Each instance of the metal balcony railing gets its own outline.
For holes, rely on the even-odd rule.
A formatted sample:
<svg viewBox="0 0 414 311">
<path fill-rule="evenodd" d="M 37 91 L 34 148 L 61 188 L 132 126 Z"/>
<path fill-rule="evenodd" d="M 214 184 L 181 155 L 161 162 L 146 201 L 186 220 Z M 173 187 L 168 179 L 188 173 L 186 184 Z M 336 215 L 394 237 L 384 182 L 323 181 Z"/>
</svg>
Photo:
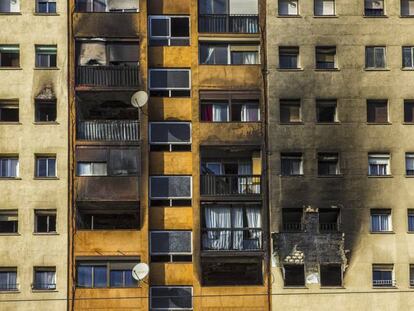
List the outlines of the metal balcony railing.
<svg viewBox="0 0 414 311">
<path fill-rule="evenodd" d="M 262 250 L 262 229 L 256 228 L 211 228 L 207 229 L 202 229 L 202 250 L 207 251 L 257 251 Z"/>
<path fill-rule="evenodd" d="M 320 223 L 319 226 L 319 230 L 322 232 L 337 232 L 339 228 L 337 223 Z"/>
<path fill-rule="evenodd" d="M 258 15 L 233 15 L 221 14 L 223 15 L 215 14 L 199 14 L 199 32 L 210 33 L 242 33 L 253 34 L 259 32 L 259 19 Z"/>
<path fill-rule="evenodd" d="M 301 222 L 300 224 L 299 222 L 297 223 L 284 223 L 283 226 L 283 231 L 288 232 L 299 232 L 303 230 L 303 226 Z"/>
<path fill-rule="evenodd" d="M 79 86 L 104 87 L 139 87 L 139 66 L 133 66 L 129 65 L 127 66 L 78 66 L 76 69 L 76 85 Z"/>
<path fill-rule="evenodd" d="M 18 284 L 16 283 L 0 283 L 0 291 L 17 291 L 18 289 Z"/>
<path fill-rule="evenodd" d="M 103 141 L 139 141 L 139 120 L 91 120 L 89 121 L 79 121 L 77 125 L 77 138 L 80 140 Z"/>
<path fill-rule="evenodd" d="M 32 288 L 36 290 L 55 290 L 56 288 L 56 283 L 43 283 L 35 282 L 37 283 L 32 284 Z"/>
<path fill-rule="evenodd" d="M 373 282 L 373 286 L 382 287 L 388 287 L 395 286 L 396 284 L 396 280 L 388 279 L 379 279 L 375 280 L 374 278 Z"/>
<path fill-rule="evenodd" d="M 238 196 L 261 195 L 261 175 L 200 175 L 200 189 L 201 195 L 206 196 Z"/>
</svg>

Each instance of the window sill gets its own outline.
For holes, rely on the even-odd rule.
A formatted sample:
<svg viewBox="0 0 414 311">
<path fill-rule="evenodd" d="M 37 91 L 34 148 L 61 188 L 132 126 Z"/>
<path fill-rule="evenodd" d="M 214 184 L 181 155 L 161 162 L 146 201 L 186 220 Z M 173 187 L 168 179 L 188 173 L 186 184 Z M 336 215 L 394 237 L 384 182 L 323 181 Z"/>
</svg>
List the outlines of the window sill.
<svg viewBox="0 0 414 311">
<path fill-rule="evenodd" d="M 364 71 L 369 72 L 384 71 L 390 71 L 390 69 L 388 68 L 364 68 Z"/>
<path fill-rule="evenodd" d="M 374 16 L 368 15 L 363 15 L 363 18 L 371 18 L 375 19 L 380 18 L 388 18 L 388 16 L 386 15 L 372 15 Z"/>
<path fill-rule="evenodd" d="M 59 291 L 56 289 L 32 289 L 32 293 L 55 293 Z"/>
<path fill-rule="evenodd" d="M 60 68 L 56 67 L 35 67 L 34 70 L 60 70 Z"/>
<path fill-rule="evenodd" d="M 0 65 L 0 70 L 23 70 L 23 68 L 19 67 L 1 67 Z"/>
<path fill-rule="evenodd" d="M 406 178 L 414 178 L 414 175 L 406 175 L 408 174 L 404 175 Z"/>
<path fill-rule="evenodd" d="M 304 177 L 304 174 L 299 174 L 295 175 L 278 175 L 281 177 L 285 178 L 289 178 L 294 177 L 292 178 L 297 177 Z"/>
<path fill-rule="evenodd" d="M 403 71 L 414 71 L 414 67 L 404 67 L 400 69 Z"/>
<path fill-rule="evenodd" d="M 399 15 L 400 18 L 414 18 L 414 15 Z"/>
<path fill-rule="evenodd" d="M 20 177 L 0 177 L 0 180 L 22 180 L 22 178 Z"/>
<path fill-rule="evenodd" d="M 317 178 L 329 178 L 327 179 L 334 178 L 342 178 L 345 176 L 342 174 L 338 174 L 336 175 L 318 175 Z"/>
<path fill-rule="evenodd" d="M 379 122 L 380 123 L 368 122 L 365 124 L 370 125 L 392 125 L 392 123 L 390 122 L 381 123 Z"/>
<path fill-rule="evenodd" d="M 368 178 L 393 178 L 393 175 L 377 175 L 379 176 L 375 175 L 367 175 Z"/>
<path fill-rule="evenodd" d="M 277 68 L 278 71 L 285 72 L 300 72 L 305 70 L 302 68 Z"/>
<path fill-rule="evenodd" d="M 331 290 L 340 289 L 345 289 L 345 287 L 343 286 L 320 286 L 320 289 L 326 289 L 328 290 L 333 289 Z"/>
<path fill-rule="evenodd" d="M 58 13 L 44 13 L 34 12 L 33 15 L 38 16 L 60 16 L 60 14 Z"/>
<path fill-rule="evenodd" d="M 401 124 L 406 125 L 414 125 L 414 122 L 404 122 Z"/>
<path fill-rule="evenodd" d="M 49 121 L 51 122 L 44 121 L 40 121 L 38 122 L 33 122 L 34 125 L 58 125 L 61 123 L 54 121 Z"/>
<path fill-rule="evenodd" d="M 398 289 L 398 287 L 396 286 L 372 286 L 372 289 L 378 290 L 379 289 L 386 289 L 384 290 L 389 289 Z"/>
<path fill-rule="evenodd" d="M 11 290 L 7 291 L 4 290 L 0 291 L 0 294 L 19 294 L 21 293 L 20 290 Z"/>
<path fill-rule="evenodd" d="M 35 177 L 32 179 L 37 180 L 59 180 L 59 178 L 57 177 Z"/>
<path fill-rule="evenodd" d="M 314 70 L 317 72 L 338 72 L 341 70 L 338 68 L 332 68 L 328 69 L 320 68 L 315 68 Z"/>
<path fill-rule="evenodd" d="M 78 229 L 75 231 L 80 232 L 88 233 L 91 232 L 111 232 L 109 233 L 118 232 L 137 232 L 141 231 L 140 229 L 136 228 L 132 229 Z"/>
<path fill-rule="evenodd" d="M 280 125 L 304 125 L 304 122 L 280 122 Z"/>
<path fill-rule="evenodd" d="M 49 232 L 51 233 L 46 232 L 42 233 L 43 232 L 33 232 L 33 235 L 40 236 L 56 236 L 60 234 L 56 232 Z"/>
<path fill-rule="evenodd" d="M 20 12 L 0 12 L 0 15 L 22 15 L 22 13 Z"/>
<path fill-rule="evenodd" d="M 317 18 L 339 18 L 339 16 L 337 15 L 315 15 L 312 17 Z"/>
<path fill-rule="evenodd" d="M 22 234 L 18 233 L 0 233 L 0 236 L 19 236 Z"/>
<path fill-rule="evenodd" d="M 337 121 L 333 122 L 316 122 L 317 125 L 341 125 L 341 122 Z"/>
<path fill-rule="evenodd" d="M 395 234 L 395 232 L 393 231 L 370 231 L 370 234 L 381 234 L 379 235 L 384 234 Z"/>
<path fill-rule="evenodd" d="M 283 286 L 283 289 L 308 289 L 308 287 L 304 286 Z"/>
<path fill-rule="evenodd" d="M 1 122 L 0 120 L 0 125 L 22 125 L 22 123 L 18 122 L 7 121 Z"/>
<path fill-rule="evenodd" d="M 302 18 L 302 16 L 300 15 L 279 15 L 276 17 L 281 18 Z"/>
</svg>

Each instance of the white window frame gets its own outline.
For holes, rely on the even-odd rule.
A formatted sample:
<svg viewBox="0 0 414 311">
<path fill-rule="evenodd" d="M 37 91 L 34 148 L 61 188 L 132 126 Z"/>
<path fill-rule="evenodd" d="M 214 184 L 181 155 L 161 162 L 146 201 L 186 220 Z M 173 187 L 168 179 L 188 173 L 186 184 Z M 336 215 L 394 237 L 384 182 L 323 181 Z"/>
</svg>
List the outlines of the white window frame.
<svg viewBox="0 0 414 311">
<path fill-rule="evenodd" d="M 57 68 L 57 60 L 58 62 L 57 55 L 57 45 L 36 45 L 35 48 L 35 53 L 36 61 L 35 59 L 36 67 L 37 68 Z M 40 63 L 40 61 L 38 61 L 38 57 L 40 56 L 43 55 L 47 56 L 47 65 L 45 66 L 41 66 L 37 63 Z M 51 52 L 46 53 L 41 51 L 42 47 L 43 49 L 47 48 L 51 49 L 55 49 L 56 52 L 54 53 L 49 53 Z M 56 59 L 56 64 L 55 66 L 51 66 L 51 55 L 55 55 Z"/>
<path fill-rule="evenodd" d="M 4 266 L 0 267 L 0 272 L 3 273 L 7 273 L 7 280 L 5 285 L 11 286 L 9 285 L 15 285 L 15 288 L 6 289 L 4 288 L 0 291 L 15 292 L 19 290 L 19 276 L 17 267 L 2 267 Z M 10 276 L 11 273 L 15 273 L 16 275 L 16 279 L 15 283 L 11 283 Z"/>
<path fill-rule="evenodd" d="M 370 230 L 372 233 L 391 232 L 392 232 L 393 228 L 392 221 L 392 211 L 387 209 L 386 212 L 382 213 L 376 212 L 376 210 L 370 212 Z M 375 230 L 374 232 L 374 228 L 372 226 L 372 222 L 373 216 L 378 216 L 380 215 L 386 215 L 388 219 L 388 226 L 387 230 L 385 230 L 382 228 L 379 229 L 381 230 Z M 389 210 L 389 214 L 388 212 Z"/>
<path fill-rule="evenodd" d="M 403 58 L 403 62 L 402 67 L 405 68 L 414 68 L 414 46 L 403 46 L 402 48 Z M 405 66 L 404 63 L 404 49 L 410 49 L 411 62 L 411 66 L 409 67 Z"/>
<path fill-rule="evenodd" d="M 38 155 L 40 156 L 36 156 L 36 177 L 39 178 L 56 178 L 57 176 L 57 157 L 55 156 L 46 156 Z M 46 176 L 40 176 L 39 173 L 39 160 L 41 160 L 42 159 L 46 159 Z M 54 159 L 55 161 L 55 175 L 53 176 L 49 176 L 49 161 L 50 159 Z"/>
<path fill-rule="evenodd" d="M 366 57 L 365 64 L 365 68 L 368 69 L 383 69 L 387 68 L 387 50 L 386 46 L 366 46 L 365 49 L 365 55 L 367 55 L 366 51 L 368 48 L 372 48 L 373 50 L 373 57 L 374 57 L 373 61 L 374 67 L 368 67 L 368 60 Z M 377 67 L 376 64 L 376 49 L 381 49 L 385 52 L 383 54 L 384 56 L 384 67 Z"/>
<path fill-rule="evenodd" d="M 193 185 L 192 176 L 190 175 L 155 175 L 149 177 L 149 193 L 150 199 L 155 200 L 174 200 L 178 199 L 178 200 L 182 199 L 185 200 L 189 200 L 193 198 Z M 190 178 L 190 196 L 188 197 L 153 197 L 152 194 L 152 186 L 151 186 L 153 177 L 154 178 L 169 178 L 172 177 L 181 177 Z"/>
<path fill-rule="evenodd" d="M 153 297 L 152 290 L 154 288 L 190 288 L 191 290 L 192 304 L 191 309 L 192 311 L 194 307 L 193 294 L 193 287 L 191 286 L 150 286 L 150 310 L 156 311 L 161 310 L 175 311 L 184 310 L 190 310 L 187 308 L 154 308 L 152 305 L 152 295 Z"/>
<path fill-rule="evenodd" d="M 192 143 L 192 123 L 190 122 L 150 122 L 149 125 L 149 143 L 152 145 L 191 145 Z M 153 124 L 187 124 L 189 125 L 190 135 L 191 133 L 189 142 L 153 142 L 152 139 L 152 129 L 151 125 Z"/>
<path fill-rule="evenodd" d="M 290 16 L 298 16 L 300 15 L 299 8 L 300 10 L 299 3 L 300 0 L 279 0 L 278 3 L 278 16 L 283 16 L 281 17 Z M 292 2 L 296 2 L 296 14 L 281 14 L 281 7 L 280 9 L 281 2 L 288 2 L 286 3 Z"/>
<path fill-rule="evenodd" d="M 45 266 L 47 267 L 41 266 L 36 266 L 35 268 L 34 266 L 33 276 L 33 288 L 34 290 L 45 291 L 52 291 L 57 289 L 57 270 L 55 266 Z M 36 274 L 37 270 L 39 270 L 43 272 L 54 272 L 54 278 L 53 276 L 54 284 L 47 284 L 49 285 L 48 288 L 36 288 L 34 287 L 36 284 Z M 50 286 L 50 285 L 54 285 L 55 286 Z"/>
<path fill-rule="evenodd" d="M 385 153 L 383 154 L 369 154 L 368 157 L 368 175 L 371 176 L 377 177 L 382 176 L 387 176 L 391 175 L 391 156 L 389 153 Z M 372 159 L 386 159 L 388 163 L 386 165 L 386 174 L 384 175 L 377 175 L 371 174 L 371 170 L 370 166 L 371 166 L 370 160 Z M 371 164 L 374 165 L 381 165 L 379 164 Z"/>
<path fill-rule="evenodd" d="M 171 18 L 178 18 L 187 19 L 189 24 L 189 34 L 191 34 L 191 27 L 190 18 L 189 16 L 171 15 L 166 16 L 164 15 L 150 15 L 149 18 L 149 35 L 151 40 L 167 40 L 168 42 L 168 46 L 171 46 L 171 39 L 184 40 L 188 39 L 189 41 L 189 45 L 191 45 L 190 40 L 190 36 L 186 37 L 172 37 L 171 34 Z M 163 19 L 168 20 L 168 36 L 154 36 L 152 33 L 152 21 L 155 20 L 161 20 Z"/>
<path fill-rule="evenodd" d="M 232 54 L 233 52 L 237 52 L 237 50 L 232 50 L 232 46 L 240 46 L 240 44 L 234 43 L 228 43 L 214 42 L 205 41 L 200 43 L 215 45 L 215 44 L 218 44 L 222 46 L 227 45 L 227 64 L 201 64 L 200 62 L 200 65 L 205 66 L 217 66 L 224 65 L 243 66 L 260 65 L 261 63 L 261 48 L 260 44 L 254 44 L 256 45 L 250 44 L 244 44 L 247 46 L 251 47 L 257 47 L 257 50 L 253 50 L 253 48 L 252 49 L 251 51 L 239 51 L 242 52 L 257 52 L 257 63 L 253 64 L 233 64 L 232 61 Z"/>
<path fill-rule="evenodd" d="M 57 12 L 57 1 L 55 0 L 36 0 L 36 13 L 43 14 L 56 14 Z M 39 3 L 42 2 L 48 3 L 47 4 L 47 11 L 45 12 L 39 12 Z M 55 3 L 56 8 L 56 12 L 50 12 L 49 3 Z"/>
<path fill-rule="evenodd" d="M 7 173 L 10 173 L 11 169 L 11 161 L 16 160 L 17 160 L 16 171 L 16 176 L 1 176 L 0 174 L 0 178 L 18 178 L 19 176 L 19 157 L 6 157 L 0 156 L 0 170 L 1 170 L 2 163 L 1 162 L 6 161 L 7 161 L 7 170 L 6 168 Z"/>
<path fill-rule="evenodd" d="M 148 82 L 148 86 L 149 90 L 160 91 L 167 91 L 169 92 L 169 96 L 171 96 L 171 91 L 191 91 L 192 79 L 191 73 L 191 69 L 184 69 L 176 68 L 178 69 L 168 68 L 162 68 L 164 69 L 158 68 L 151 68 L 153 69 L 149 69 Z M 179 88 L 173 87 L 175 88 L 167 87 L 151 87 L 151 73 L 158 71 L 162 72 L 171 71 L 179 71 L 188 72 L 189 74 L 189 81 L 188 79 L 189 86 L 184 88 L 180 87 Z"/>
<path fill-rule="evenodd" d="M 149 243 L 150 249 L 149 248 L 150 255 L 158 256 L 161 255 L 193 255 L 193 234 L 191 230 L 151 230 L 150 233 Z M 152 237 L 153 233 L 157 234 L 158 233 L 168 233 L 170 232 L 183 232 L 190 233 L 190 245 L 191 251 L 189 252 L 152 252 Z"/>
<path fill-rule="evenodd" d="M 41 210 L 37 209 L 39 210 L 35 210 L 35 228 L 34 232 L 38 234 L 52 234 L 57 233 L 57 211 L 55 210 Z M 38 216 L 46 216 L 47 218 L 47 231 L 43 232 L 41 232 L 37 230 L 38 220 Z M 55 231 L 51 231 L 50 228 L 50 217 L 53 216 L 55 217 Z"/>
<path fill-rule="evenodd" d="M 76 167 L 77 171 L 76 172 L 78 177 L 82 177 L 99 176 L 108 176 L 108 163 L 103 161 L 80 161 L 75 164 L 77 164 Z M 106 166 L 106 175 L 96 174 L 93 173 L 94 169 L 92 168 L 97 164 L 105 164 Z M 90 167 L 91 174 L 85 174 L 81 175 L 79 172 L 79 165 L 82 164 L 89 165 Z"/>
<path fill-rule="evenodd" d="M 379 288 L 386 287 L 392 287 L 396 285 L 395 272 L 395 268 L 394 264 L 373 264 L 372 267 L 372 283 L 373 287 Z M 390 267 L 391 268 L 392 276 L 392 284 L 384 286 L 383 284 L 381 287 L 381 284 L 373 284 L 375 283 L 374 276 L 374 270 L 377 271 L 390 271 Z M 387 267 L 385 266 L 389 266 L 389 268 Z"/>
<path fill-rule="evenodd" d="M 314 0 L 314 16 L 336 16 L 336 1 L 334 0 Z M 317 8 L 317 4 L 322 3 L 322 5 L 324 1 L 328 1 L 333 2 L 333 14 L 315 14 L 317 13 L 316 8 Z"/>
</svg>

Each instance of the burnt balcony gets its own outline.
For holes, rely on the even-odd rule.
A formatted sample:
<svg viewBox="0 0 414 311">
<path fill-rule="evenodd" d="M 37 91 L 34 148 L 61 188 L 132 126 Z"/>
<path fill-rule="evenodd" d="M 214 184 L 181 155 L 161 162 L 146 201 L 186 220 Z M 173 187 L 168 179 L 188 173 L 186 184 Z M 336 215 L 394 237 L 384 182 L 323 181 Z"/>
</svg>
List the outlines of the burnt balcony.
<svg viewBox="0 0 414 311">
<path fill-rule="evenodd" d="M 261 188 L 261 175 L 200 175 L 200 190 L 201 196 L 214 196 L 223 197 L 230 196 L 228 197 L 241 196 L 260 196 L 262 191 Z"/>
<path fill-rule="evenodd" d="M 218 14 L 199 14 L 199 33 L 234 33 L 251 34 L 255 34 L 259 33 L 259 15 L 240 15 Z"/>
<path fill-rule="evenodd" d="M 258 228 L 211 228 L 207 229 L 202 229 L 202 251 L 227 251 L 229 252 L 234 251 L 258 251 L 262 250 L 262 229 Z"/>
<path fill-rule="evenodd" d="M 139 120 L 88 120 L 86 121 L 79 121 L 77 125 L 77 139 L 81 140 L 94 141 L 118 141 L 135 142 L 139 140 Z"/>
<path fill-rule="evenodd" d="M 134 65 L 122 66 L 110 65 L 104 66 L 85 65 L 76 67 L 76 85 L 84 87 L 113 88 L 136 88 L 140 86 L 139 71 L 139 65 Z"/>
</svg>

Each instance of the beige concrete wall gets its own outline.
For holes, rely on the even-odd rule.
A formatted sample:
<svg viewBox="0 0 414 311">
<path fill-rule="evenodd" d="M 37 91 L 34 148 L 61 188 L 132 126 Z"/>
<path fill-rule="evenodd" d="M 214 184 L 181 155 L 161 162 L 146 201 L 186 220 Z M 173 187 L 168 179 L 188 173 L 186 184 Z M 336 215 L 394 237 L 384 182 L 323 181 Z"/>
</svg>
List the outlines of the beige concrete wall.
<svg viewBox="0 0 414 311">
<path fill-rule="evenodd" d="M 20 69 L 0 69 L 0 99 L 19 99 L 20 124 L 0 124 L 0 155 L 11 153 L 19 156 L 20 172 L 18 180 L 0 180 L 0 209 L 18 209 L 19 231 L 17 235 L 0 235 L 0 267 L 17 267 L 18 273 L 19 292 L 11 294 L 0 293 L 0 309 L 5 311 L 18 310 L 26 311 L 35 310 L 65 310 L 67 293 L 67 167 L 68 139 L 67 124 L 67 10 L 66 1 L 57 0 L 57 15 L 47 16 L 35 15 L 35 1 L 21 1 L 21 15 L 0 15 L 0 44 L 20 44 Z M 52 84 L 57 100 L 57 122 L 45 125 L 34 124 L 34 97 L 48 84 Z M 33 273 L 33 266 L 56 266 L 57 291 L 43 293 L 32 291 Z M 34 209 L 57 209 L 57 235 L 34 235 Z M 34 180 L 35 154 L 55 154 L 57 159 L 57 179 L 49 180 Z M 35 69 L 35 44 L 46 44 L 57 45 L 57 69 L 45 70 Z M 4 299 L 23 300 L 35 300 L 28 301 L 1 303 Z M 54 301 L 36 301 L 42 299 L 57 299 Z"/>
<path fill-rule="evenodd" d="M 300 1 L 300 17 L 294 18 L 277 17 L 277 0 L 269 0 L 267 4 L 267 30 L 269 118 L 270 188 L 271 232 L 279 232 L 281 221 L 281 207 L 328 207 L 334 205 L 342 207 L 342 220 L 349 267 L 345 270 L 343 289 L 320 289 L 319 285 L 312 285 L 305 289 L 284 289 L 281 271 L 277 262 L 273 261 L 273 310 L 280 310 L 394 310 L 410 310 L 413 296 L 402 291 L 409 291 L 409 264 L 414 262 L 414 255 L 410 250 L 414 237 L 407 233 L 407 209 L 412 208 L 414 180 L 405 177 L 405 152 L 410 152 L 414 149 L 413 128 L 403 124 L 403 100 L 414 98 L 413 84 L 414 76 L 412 72 L 401 70 L 401 46 L 414 44 L 411 33 L 413 29 L 411 20 L 399 17 L 399 1 L 386 1 L 386 18 L 363 18 L 363 1 L 336 1 L 337 17 L 327 18 L 313 17 L 313 2 Z M 317 152 L 335 151 L 340 153 L 342 176 L 337 178 L 317 178 Z M 394 263 L 397 288 L 384 290 L 372 289 L 372 263 Z M 303 125 L 281 125 L 279 121 L 279 98 L 301 98 Z M 315 98 L 337 98 L 339 125 L 319 125 L 315 123 Z M 304 177 L 280 177 L 280 153 L 284 151 L 296 151 L 304 153 Z M 389 99 L 390 125 L 367 125 L 366 120 L 366 99 Z M 368 178 L 368 152 L 390 152 L 392 178 Z M 373 234 L 369 233 L 370 221 L 370 208 L 392 208 L 393 232 L 389 234 Z M 314 50 L 317 45 L 337 46 L 338 71 L 315 71 Z M 365 45 L 385 45 L 387 49 L 387 70 L 373 72 L 364 70 L 365 58 Z M 278 70 L 278 46 L 300 46 L 301 71 Z"/>
</svg>

